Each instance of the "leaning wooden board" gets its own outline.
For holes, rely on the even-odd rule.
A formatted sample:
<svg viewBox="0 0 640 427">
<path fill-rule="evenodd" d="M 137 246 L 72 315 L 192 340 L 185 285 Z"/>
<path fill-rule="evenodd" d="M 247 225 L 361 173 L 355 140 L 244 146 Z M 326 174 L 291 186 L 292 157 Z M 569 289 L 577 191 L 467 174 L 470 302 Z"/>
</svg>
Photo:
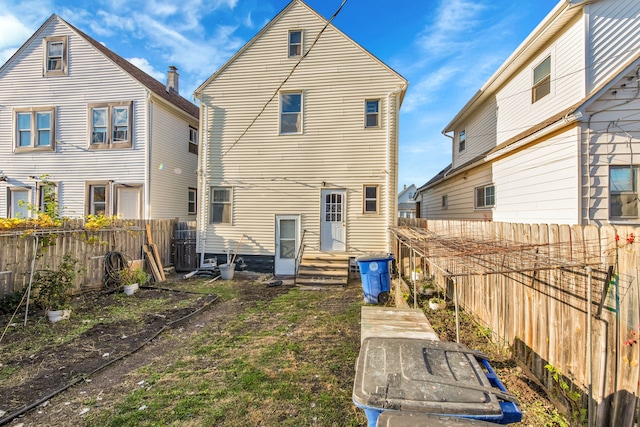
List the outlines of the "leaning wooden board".
<svg viewBox="0 0 640 427">
<path fill-rule="evenodd" d="M 143 245 L 143 251 L 146 256 L 152 271 L 154 278 L 155 282 L 162 282 L 163 280 L 155 260 L 155 258 L 153 254 L 150 250 L 148 246 L 149 245 Z"/>
<path fill-rule="evenodd" d="M 153 242 L 150 226 L 147 222 L 146 227 L 146 233 L 147 237 L 148 247 L 151 252 L 157 268 L 159 272 L 160 276 L 160 281 L 165 281 L 166 279 L 163 266 L 160 258 L 159 253 L 157 246 Z"/>
</svg>

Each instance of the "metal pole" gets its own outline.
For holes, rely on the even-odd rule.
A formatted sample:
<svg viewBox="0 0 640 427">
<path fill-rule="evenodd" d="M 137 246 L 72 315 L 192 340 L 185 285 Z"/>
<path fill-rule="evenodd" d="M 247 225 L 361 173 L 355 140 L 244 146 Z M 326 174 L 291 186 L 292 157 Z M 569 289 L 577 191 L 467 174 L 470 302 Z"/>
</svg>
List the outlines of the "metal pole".
<svg viewBox="0 0 640 427">
<path fill-rule="evenodd" d="M 458 298 L 457 283 L 457 279 L 453 277 L 454 291 L 454 302 L 455 308 L 456 330 L 456 342 L 460 344 L 460 335 L 459 314 Z"/>
<path fill-rule="evenodd" d="M 37 249 L 39 238 L 39 236 L 35 233 L 34 248 L 34 252 L 31 264 L 31 271 L 29 280 L 29 284 L 27 290 L 27 298 L 25 312 L 24 322 L 24 326 L 27 326 L 27 321 L 29 309 L 30 292 L 31 292 L 33 278 L 35 266 L 35 262 L 37 255 Z"/>
<path fill-rule="evenodd" d="M 587 265 L 586 270 L 588 275 L 587 278 L 587 353 L 586 361 L 588 370 L 587 371 L 588 395 L 588 411 L 587 415 L 588 419 L 588 426 L 593 427 L 593 410 L 592 387 L 593 387 L 592 380 L 592 268 Z"/>
</svg>

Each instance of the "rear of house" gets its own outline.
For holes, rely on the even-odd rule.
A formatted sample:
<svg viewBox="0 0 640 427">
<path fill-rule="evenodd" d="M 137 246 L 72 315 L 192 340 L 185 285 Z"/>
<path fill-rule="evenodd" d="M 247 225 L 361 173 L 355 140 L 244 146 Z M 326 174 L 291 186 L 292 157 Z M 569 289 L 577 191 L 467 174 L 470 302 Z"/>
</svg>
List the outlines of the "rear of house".
<svg viewBox="0 0 640 427">
<path fill-rule="evenodd" d="M 33 214 L 30 205 L 40 210 L 45 208 L 47 201 L 55 198 L 65 217 L 80 217 L 90 214 L 116 215 L 129 219 L 152 218 L 178 218 L 196 220 L 195 201 L 192 209 L 188 199 L 197 192 L 197 162 L 198 108 L 177 93 L 177 86 L 165 86 L 56 15 L 52 15 L 0 70 L 0 122 L 5 123 L 0 128 L 0 217 L 27 217 Z M 169 75 L 178 78 L 174 70 L 170 70 Z M 189 149 L 192 142 L 196 145 L 196 150 Z"/>
<path fill-rule="evenodd" d="M 224 66 L 198 88 L 196 94 L 201 101 L 201 122 L 203 126 L 201 198 L 199 224 L 201 234 L 199 251 L 218 255 L 238 250 L 253 270 L 273 271 L 279 275 L 295 274 L 297 256 L 302 251 L 352 255 L 389 251 L 389 228 L 396 220 L 398 113 L 407 85 L 403 78 L 341 32 L 301 1 L 294 0 L 266 26 Z"/>
</svg>

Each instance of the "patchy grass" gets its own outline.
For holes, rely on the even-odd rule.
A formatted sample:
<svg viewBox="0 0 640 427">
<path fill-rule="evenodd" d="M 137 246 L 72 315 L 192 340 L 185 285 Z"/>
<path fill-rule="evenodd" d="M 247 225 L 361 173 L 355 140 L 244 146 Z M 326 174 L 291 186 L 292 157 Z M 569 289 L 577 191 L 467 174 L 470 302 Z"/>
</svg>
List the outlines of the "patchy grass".
<svg viewBox="0 0 640 427">
<path fill-rule="evenodd" d="M 205 329 L 185 342 L 177 342 L 168 365 L 148 365 L 134 374 L 134 381 L 144 385 L 125 396 L 113 409 L 91 416 L 86 423 L 92 426 L 211 425 L 239 426 L 256 425 L 314 425 L 357 426 L 364 422 L 364 414 L 355 410 L 351 401 L 354 362 L 359 350 L 359 303 L 351 299 L 353 295 L 348 293 L 349 302 L 338 301 L 345 295 L 292 290 L 270 301 L 259 301 L 244 309 L 221 330 L 215 328 Z M 335 309 L 336 300 L 342 308 Z M 344 340 L 347 332 L 352 338 Z"/>
</svg>

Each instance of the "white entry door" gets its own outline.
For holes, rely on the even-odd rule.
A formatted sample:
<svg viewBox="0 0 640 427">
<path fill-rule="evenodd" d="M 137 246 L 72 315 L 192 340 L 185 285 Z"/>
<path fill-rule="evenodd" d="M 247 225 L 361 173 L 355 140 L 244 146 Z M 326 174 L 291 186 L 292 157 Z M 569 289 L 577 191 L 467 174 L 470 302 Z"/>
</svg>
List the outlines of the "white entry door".
<svg viewBox="0 0 640 427">
<path fill-rule="evenodd" d="M 141 219 L 141 187 L 119 187 L 117 190 L 117 215 L 124 219 Z"/>
<path fill-rule="evenodd" d="M 276 243 L 274 271 L 275 275 L 291 275 L 295 274 L 295 259 L 299 244 L 299 215 L 276 215 Z"/>
<path fill-rule="evenodd" d="M 346 190 L 322 190 L 321 215 L 321 251 L 331 251 L 344 252 L 346 248 L 345 240 L 346 232 L 345 228 L 346 220 L 345 202 Z"/>
</svg>

